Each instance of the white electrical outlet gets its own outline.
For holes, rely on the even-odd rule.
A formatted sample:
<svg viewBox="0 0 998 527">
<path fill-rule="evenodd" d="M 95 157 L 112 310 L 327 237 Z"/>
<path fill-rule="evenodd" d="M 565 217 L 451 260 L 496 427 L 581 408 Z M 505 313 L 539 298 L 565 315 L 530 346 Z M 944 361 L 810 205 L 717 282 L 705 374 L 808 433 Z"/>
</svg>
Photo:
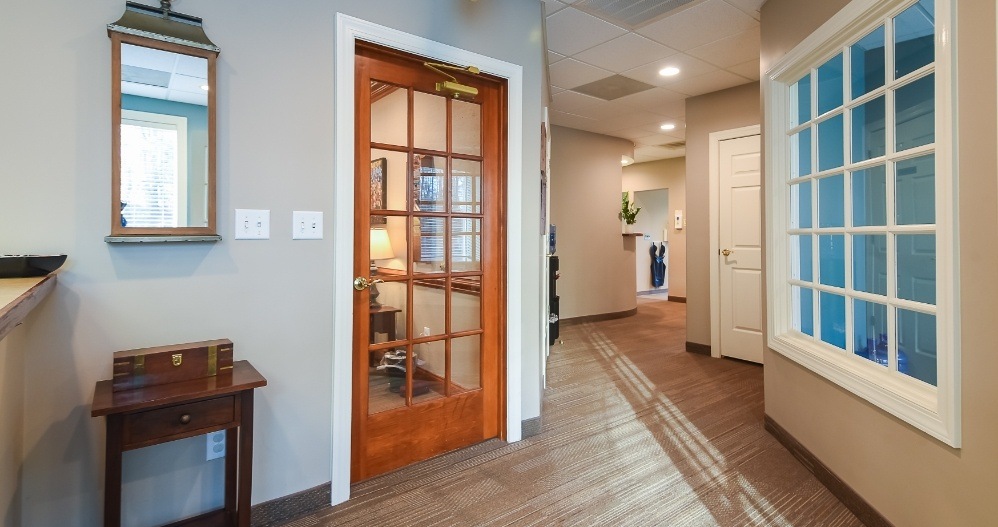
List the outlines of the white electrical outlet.
<svg viewBox="0 0 998 527">
<path fill-rule="evenodd" d="M 207 434 L 206 456 L 206 460 L 211 460 L 224 457 L 226 453 L 226 430 L 221 430 Z"/>
<path fill-rule="evenodd" d="M 270 210 L 235 209 L 234 239 L 270 239 Z"/>
<path fill-rule="evenodd" d="M 292 235 L 293 239 L 323 239 L 323 213 L 315 211 L 293 211 L 292 230 Z"/>
</svg>

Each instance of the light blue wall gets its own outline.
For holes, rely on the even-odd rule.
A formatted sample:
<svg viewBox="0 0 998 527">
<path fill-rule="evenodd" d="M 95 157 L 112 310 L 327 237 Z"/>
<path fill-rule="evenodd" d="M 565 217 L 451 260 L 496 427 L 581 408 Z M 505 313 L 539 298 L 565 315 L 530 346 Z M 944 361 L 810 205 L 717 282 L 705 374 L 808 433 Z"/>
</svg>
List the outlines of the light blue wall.
<svg viewBox="0 0 998 527">
<path fill-rule="evenodd" d="M 0 28 L 0 68 L 33 82 L 5 83 L 0 109 L 7 125 L 0 127 L 0 251 L 19 253 L 69 253 L 57 287 L 24 328 L 26 389 L 22 476 L 23 526 L 92 526 L 100 524 L 104 441 L 103 420 L 89 417 L 94 382 L 111 376 L 111 353 L 116 350 L 225 337 L 234 341 L 236 359 L 249 359 L 270 381 L 257 395 L 253 503 L 269 500 L 330 482 L 331 349 L 349 336 L 332 332 L 332 256 L 338 245 L 352 242 L 331 239 L 334 168 L 335 14 L 339 12 L 524 66 L 523 165 L 511 169 L 524 175 L 522 196 L 511 196 L 523 206 L 523 340 L 508 345 L 523 350 L 523 419 L 540 413 L 541 263 L 539 164 L 543 49 L 541 7 L 537 0 L 300 0 L 292 3 L 267 0 L 223 0 L 174 4 L 181 11 L 204 18 L 207 35 L 222 48 L 218 63 L 218 226 L 224 240 L 215 244 L 107 245 L 102 239 L 110 230 L 111 53 L 105 25 L 122 15 L 122 0 L 32 2 L 17 0 L 6 5 Z M 204 470 L 204 439 L 193 439 L 133 452 L 126 461 L 127 526 L 157 525 L 220 503 L 220 463 Z M 233 208 L 271 209 L 271 240 L 233 241 Z M 292 210 L 325 211 L 325 240 L 291 241 Z M 45 21 L 45 37 L 40 39 L 36 21 Z"/>
</svg>

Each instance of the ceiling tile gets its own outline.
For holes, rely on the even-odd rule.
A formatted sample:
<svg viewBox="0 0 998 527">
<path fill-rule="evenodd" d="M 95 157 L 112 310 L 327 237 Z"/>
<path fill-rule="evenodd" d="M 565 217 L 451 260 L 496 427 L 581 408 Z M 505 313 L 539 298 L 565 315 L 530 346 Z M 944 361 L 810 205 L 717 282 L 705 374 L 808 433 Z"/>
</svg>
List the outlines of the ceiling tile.
<svg viewBox="0 0 998 527">
<path fill-rule="evenodd" d="M 628 70 L 622 73 L 625 76 L 658 86 L 667 86 L 683 79 L 702 75 L 717 70 L 718 68 L 701 60 L 685 54 L 679 54 Z M 670 77 L 662 77 L 658 72 L 662 69 L 670 66 L 680 68 L 680 74 Z"/>
<path fill-rule="evenodd" d="M 664 122 L 668 117 L 654 113 L 637 110 L 631 108 L 623 105 L 610 103 L 605 106 L 588 108 L 583 115 L 598 120 L 606 130 L 613 131 Z"/>
<path fill-rule="evenodd" d="M 548 50 L 547 55 L 548 65 L 554 64 L 566 58 L 565 56 Z"/>
<path fill-rule="evenodd" d="M 644 126 L 642 127 L 627 128 L 614 131 L 613 135 L 619 137 L 628 139 L 635 141 L 639 138 L 649 136 L 648 126 Z"/>
<path fill-rule="evenodd" d="M 547 17 L 546 24 L 548 49 L 564 55 L 569 56 L 611 40 L 626 33 L 624 29 L 578 10 L 572 8 L 561 10 Z"/>
<path fill-rule="evenodd" d="M 653 146 L 643 146 L 635 148 L 634 153 L 635 162 L 644 162 L 685 156 L 685 149 L 669 149 Z"/>
<path fill-rule="evenodd" d="M 726 68 L 752 60 L 758 60 L 760 53 L 760 37 L 758 27 L 687 51 L 686 53 L 722 68 Z"/>
<path fill-rule="evenodd" d="M 628 138 L 639 138 L 654 134 L 661 134 L 670 136 L 678 140 L 685 138 L 686 125 L 685 120 L 664 117 L 661 121 L 647 124 L 624 130 L 618 132 L 628 134 Z M 674 130 L 664 131 L 659 127 L 666 122 L 670 122 L 678 125 Z"/>
<path fill-rule="evenodd" d="M 725 0 L 730 4 L 740 9 L 757 20 L 760 20 L 760 9 L 766 0 Z"/>
<path fill-rule="evenodd" d="M 566 4 L 557 0 L 541 0 L 544 5 L 544 11 L 545 15 L 550 15 L 568 6 Z"/>
<path fill-rule="evenodd" d="M 710 73 L 692 78 L 683 80 L 670 85 L 670 89 L 692 96 L 708 93 L 752 82 L 748 79 L 723 70 L 717 70 Z"/>
<path fill-rule="evenodd" d="M 613 73 L 572 59 L 565 59 L 549 67 L 549 79 L 552 84 L 570 89 L 591 82 L 613 75 Z"/>
<path fill-rule="evenodd" d="M 633 33 L 629 33 L 610 41 L 601 44 L 577 54 L 574 58 L 593 65 L 618 73 L 676 54 L 677 51 L 651 40 Z"/>
<path fill-rule="evenodd" d="M 669 136 L 675 141 L 684 141 L 686 138 L 686 126 L 685 122 L 678 122 L 676 129 L 665 132 L 661 132 L 665 135 Z"/>
<path fill-rule="evenodd" d="M 556 125 L 585 130 L 597 124 L 595 120 L 577 115 L 553 110 L 549 112 L 549 118 L 552 124 Z"/>
<path fill-rule="evenodd" d="M 760 62 L 758 58 L 747 62 L 726 68 L 729 71 L 753 80 L 760 80 Z"/>
<path fill-rule="evenodd" d="M 685 95 L 663 88 L 653 88 L 655 89 L 649 90 L 617 99 L 617 102 L 623 103 L 633 108 L 652 112 L 672 117 L 681 117 L 685 116 Z"/>
<path fill-rule="evenodd" d="M 737 33 L 758 27 L 759 22 L 742 11 L 723 0 L 709 0 L 637 30 L 638 33 L 675 49 L 683 51 L 715 41 Z"/>
<path fill-rule="evenodd" d="M 658 146 L 683 140 L 682 138 L 678 138 L 670 135 L 664 134 L 652 134 L 637 138 L 633 140 L 636 146 Z"/>
<path fill-rule="evenodd" d="M 571 91 L 564 91 L 551 96 L 551 101 L 550 108 L 557 111 L 581 115 L 585 115 L 582 110 L 603 104 L 607 104 L 605 101 L 586 95 Z"/>
</svg>

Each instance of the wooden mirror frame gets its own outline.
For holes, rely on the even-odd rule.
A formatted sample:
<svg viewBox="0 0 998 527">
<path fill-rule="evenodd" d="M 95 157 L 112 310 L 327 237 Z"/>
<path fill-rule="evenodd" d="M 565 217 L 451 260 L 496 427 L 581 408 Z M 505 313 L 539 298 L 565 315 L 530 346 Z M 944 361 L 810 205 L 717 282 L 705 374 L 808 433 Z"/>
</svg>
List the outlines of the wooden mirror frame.
<svg viewBox="0 0 998 527">
<path fill-rule="evenodd" d="M 164 237 L 207 237 L 203 239 L 160 240 L 165 241 L 213 241 L 220 239 L 216 231 L 216 61 L 219 52 L 135 35 L 109 31 L 112 44 L 112 149 L 111 234 L 106 241 L 130 241 L 128 237 L 140 237 L 145 241 L 157 241 L 149 238 Z M 207 109 L 208 130 L 207 189 L 207 227 L 129 227 L 121 225 L 121 100 L 121 47 L 123 43 L 207 59 L 208 104 Z"/>
</svg>

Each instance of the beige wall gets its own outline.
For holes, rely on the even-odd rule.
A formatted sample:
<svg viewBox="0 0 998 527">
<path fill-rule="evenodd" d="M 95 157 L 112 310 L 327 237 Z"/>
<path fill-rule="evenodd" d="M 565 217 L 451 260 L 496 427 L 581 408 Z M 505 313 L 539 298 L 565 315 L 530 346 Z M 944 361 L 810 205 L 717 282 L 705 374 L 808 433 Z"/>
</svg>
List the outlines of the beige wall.
<svg viewBox="0 0 998 527">
<path fill-rule="evenodd" d="M 24 386 L 23 371 L 24 357 L 19 345 L 24 329 L 16 328 L 0 341 L 0 524 L 7 526 L 21 526 L 21 505 L 20 478 L 21 474 L 24 412 Z"/>
<path fill-rule="evenodd" d="M 686 211 L 686 158 L 683 157 L 633 164 L 623 168 L 622 190 L 627 191 L 639 191 L 665 188 L 669 190 L 668 199 L 669 218 L 673 218 L 675 209 Z M 676 230 L 673 221 L 667 221 L 669 259 L 667 271 L 669 296 L 687 297 L 686 275 L 687 245 L 685 229 Z M 646 260 L 647 243 L 641 245 L 639 239 L 636 255 L 639 262 Z M 651 287 L 643 287 L 639 277 L 638 290 L 647 290 Z M 652 237 L 658 241 L 662 234 L 655 233 Z"/>
<path fill-rule="evenodd" d="M 330 482 L 332 349 L 352 335 L 333 333 L 333 254 L 352 247 L 352 240 L 333 239 L 335 156 L 334 62 L 338 12 L 523 66 L 522 163 L 510 169 L 523 177 L 521 194 L 510 197 L 522 204 L 522 306 L 517 306 L 523 339 L 508 345 L 522 356 L 522 419 L 539 416 L 542 311 L 539 164 L 543 56 L 539 2 L 469 2 L 465 0 L 299 0 L 291 5 L 262 0 L 187 2 L 179 10 L 205 19 L 206 34 L 222 48 L 218 63 L 218 224 L 223 241 L 213 244 L 105 244 L 109 229 L 111 48 L 105 27 L 123 14 L 122 0 L 8 2 L 0 19 L 0 49 L 24 51 L 0 53 L 0 69 L 45 82 L 5 84 L 0 110 L 7 124 L 0 129 L 3 189 L 0 193 L 0 246 L 5 253 L 69 253 L 55 291 L 33 314 L 39 324 L 26 332 L 17 352 L 24 356 L 25 402 L 22 491 L 23 526 L 91 526 L 100 524 L 105 421 L 89 417 L 94 382 L 111 376 L 111 353 L 115 350 L 224 337 L 234 340 L 236 358 L 250 360 L 270 381 L 255 399 L 254 504 Z M 221 463 L 204 463 L 205 439 L 193 438 L 126 454 L 126 526 L 159 525 L 221 503 Z M 271 240 L 233 241 L 232 210 L 237 207 L 271 209 Z M 325 238 L 319 241 L 291 241 L 292 210 L 325 211 Z M 36 20 L 45 20 L 45 38 L 38 38 Z"/>
<path fill-rule="evenodd" d="M 633 144 L 626 140 L 553 125 L 552 130 L 550 190 L 551 200 L 551 221 L 557 228 L 557 254 L 560 258 L 560 278 L 557 283 L 562 319 L 631 310 L 636 307 L 635 282 L 635 237 L 623 237 L 619 216 L 621 195 L 621 155 L 633 153 Z"/>
<path fill-rule="evenodd" d="M 994 379 L 998 366 L 998 354 L 994 352 L 998 336 L 994 299 L 998 296 L 998 275 L 993 268 L 998 258 L 998 230 L 994 221 L 998 212 L 998 188 L 996 158 L 996 67 L 995 4 L 991 2 L 960 2 L 956 38 L 959 51 L 959 194 L 962 368 L 962 449 L 951 449 L 768 349 L 766 356 L 765 381 L 766 412 L 795 437 L 896 526 L 918 527 L 995 525 L 994 491 L 998 486 L 998 384 Z M 801 2 L 797 0 L 769 0 L 762 9 L 763 68 L 772 64 L 843 5 L 843 1 Z"/>
<path fill-rule="evenodd" d="M 687 99 L 686 103 L 687 139 L 686 186 L 687 288 L 687 341 L 704 344 L 710 344 L 710 265 L 714 264 L 716 256 L 709 254 L 709 133 L 760 124 L 761 120 L 759 84 L 751 83 L 721 91 Z"/>
</svg>

